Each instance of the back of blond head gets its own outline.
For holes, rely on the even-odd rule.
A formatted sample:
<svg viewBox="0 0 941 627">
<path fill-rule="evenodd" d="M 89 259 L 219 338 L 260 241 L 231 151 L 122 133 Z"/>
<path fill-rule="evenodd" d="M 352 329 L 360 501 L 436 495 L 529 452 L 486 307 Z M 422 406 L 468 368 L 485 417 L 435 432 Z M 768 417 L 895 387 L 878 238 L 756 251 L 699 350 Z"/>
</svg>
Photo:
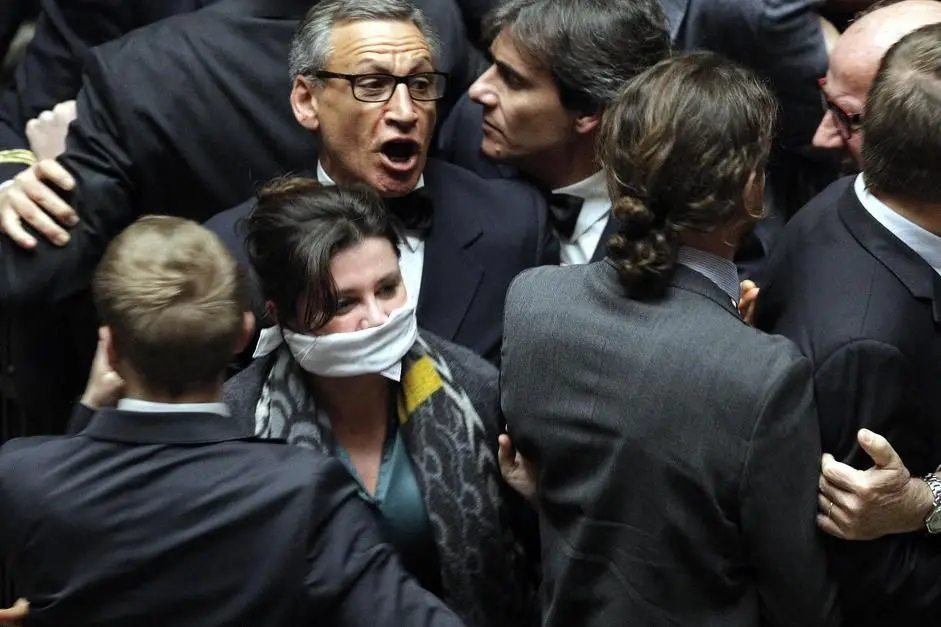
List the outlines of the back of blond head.
<svg viewBox="0 0 941 627">
<path fill-rule="evenodd" d="M 149 390 L 172 396 L 180 396 L 190 391 L 203 389 L 219 380 L 237 347 L 243 331 L 243 314 L 248 308 L 245 286 L 237 263 L 219 238 L 195 222 L 168 216 L 148 216 L 136 221 L 111 242 L 94 278 L 93 291 L 100 322 L 110 328 L 114 347 L 120 358 Z"/>
</svg>

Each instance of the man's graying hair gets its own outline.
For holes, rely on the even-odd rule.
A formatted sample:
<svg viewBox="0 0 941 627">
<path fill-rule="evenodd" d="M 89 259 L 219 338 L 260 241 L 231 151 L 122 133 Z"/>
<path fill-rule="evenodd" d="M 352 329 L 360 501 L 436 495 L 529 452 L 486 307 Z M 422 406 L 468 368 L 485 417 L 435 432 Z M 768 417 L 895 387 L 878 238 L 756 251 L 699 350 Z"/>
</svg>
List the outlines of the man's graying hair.
<svg viewBox="0 0 941 627">
<path fill-rule="evenodd" d="M 665 15 L 658 0 L 506 0 L 488 15 L 485 25 L 485 35 L 490 42 L 506 29 L 516 48 L 531 61 L 548 70 L 559 88 L 562 104 L 568 109 L 590 112 L 611 102 L 627 81 L 668 56 L 672 49 Z"/>
<path fill-rule="evenodd" d="M 426 40 L 431 50 L 433 63 L 437 63 L 439 57 L 440 43 L 419 9 L 410 0 L 325 0 L 312 7 L 298 25 L 292 41 L 289 59 L 289 65 L 292 80 L 302 74 L 324 70 L 328 59 L 332 53 L 332 32 L 335 25 L 344 22 L 375 21 L 406 21 L 414 23 Z"/>
<path fill-rule="evenodd" d="M 924 26 L 907 35 L 892 46 L 883 58 L 867 98 L 863 123 L 862 167 L 867 187 L 873 194 L 887 194 L 928 204 L 941 204 L 941 184 L 937 175 L 938 165 L 941 160 L 941 23 Z"/>
</svg>

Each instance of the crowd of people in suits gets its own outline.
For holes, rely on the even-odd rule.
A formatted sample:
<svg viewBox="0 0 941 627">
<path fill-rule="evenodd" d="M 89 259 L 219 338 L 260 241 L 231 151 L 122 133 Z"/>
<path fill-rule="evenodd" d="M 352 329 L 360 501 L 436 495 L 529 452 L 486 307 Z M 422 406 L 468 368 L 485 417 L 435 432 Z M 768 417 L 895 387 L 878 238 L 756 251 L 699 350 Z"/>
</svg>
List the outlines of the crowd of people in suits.
<svg viewBox="0 0 941 627">
<path fill-rule="evenodd" d="M 19 599 L 0 611 L 0 624 L 179 625 L 702 626 L 934 624 L 941 609 L 941 404 L 933 387 L 941 378 L 941 149 L 941 1 L 881 0 L 843 23 L 818 0 L 183 0 L 154 3 L 41 0 L 33 41 L 0 100 L 0 311 L 8 323 L 16 399 L 29 432 L 0 446 L 0 557 Z"/>
</svg>

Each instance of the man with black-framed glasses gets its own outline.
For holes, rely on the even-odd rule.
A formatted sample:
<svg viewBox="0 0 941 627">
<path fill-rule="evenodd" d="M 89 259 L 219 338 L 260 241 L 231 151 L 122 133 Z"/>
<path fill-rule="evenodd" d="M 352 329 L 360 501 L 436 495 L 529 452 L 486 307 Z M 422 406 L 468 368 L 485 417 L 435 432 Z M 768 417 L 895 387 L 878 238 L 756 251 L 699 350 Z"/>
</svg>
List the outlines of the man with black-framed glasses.
<svg viewBox="0 0 941 627">
<path fill-rule="evenodd" d="M 449 75 L 436 70 L 437 42 L 418 11 L 408 0 L 325 0 L 312 9 L 298 27 L 290 52 L 290 71 L 294 81 L 290 101 L 295 118 L 302 128 L 317 134 L 320 145 L 318 160 L 309 166 L 322 184 L 365 184 L 389 200 L 388 207 L 400 221 L 400 265 L 410 299 L 416 305 L 419 326 L 495 361 L 499 355 L 504 297 L 511 280 L 525 268 L 558 261 L 558 253 L 548 223 L 548 209 L 539 192 L 518 181 L 485 181 L 471 172 L 427 157 L 436 118 L 436 102 L 448 95 Z M 206 225 L 221 235 L 246 265 L 243 239 L 236 226 L 252 205 L 247 203 L 214 217 Z"/>
<path fill-rule="evenodd" d="M 823 115 L 812 141 L 814 146 L 839 153 L 846 158 L 846 165 L 852 172 L 859 169 L 863 138 L 861 133 L 866 97 L 883 56 L 889 48 L 903 36 L 922 26 L 941 21 L 941 3 L 934 0 L 904 0 L 861 15 L 837 40 L 830 56 L 829 68 L 826 75 L 818 79 Z"/>
<path fill-rule="evenodd" d="M 317 166 L 317 140 L 298 127 L 286 97 L 293 84 L 286 67 L 293 31 L 316 0 L 221 0 L 201 10 L 148 25 L 116 41 L 92 49 L 85 60 L 75 122 L 70 126 L 66 150 L 57 160 L 42 161 L 26 169 L 0 193 L 0 305 L 16 322 L 11 347 L 18 401 L 26 408 L 30 433 L 60 433 L 66 425 L 49 421 L 65 415 L 80 390 L 94 351 L 94 314 L 87 297 L 89 278 L 108 241 L 136 217 L 150 213 L 168 213 L 201 221 L 246 199 L 270 177 Z M 449 94 L 458 94 L 469 85 L 466 32 L 455 0 L 414 0 L 443 43 L 437 69 L 449 73 Z M 447 97 L 436 104 L 446 110 Z"/>
</svg>

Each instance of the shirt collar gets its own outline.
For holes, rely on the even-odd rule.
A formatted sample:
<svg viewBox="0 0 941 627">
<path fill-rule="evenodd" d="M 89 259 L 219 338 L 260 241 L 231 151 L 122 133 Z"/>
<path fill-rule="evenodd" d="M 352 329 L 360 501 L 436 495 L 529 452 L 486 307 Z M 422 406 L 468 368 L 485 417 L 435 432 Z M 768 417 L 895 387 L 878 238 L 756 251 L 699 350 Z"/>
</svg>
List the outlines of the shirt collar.
<svg viewBox="0 0 941 627">
<path fill-rule="evenodd" d="M 564 194 L 584 199 L 584 203 L 580 212 L 570 241 L 576 240 L 592 226 L 607 217 L 611 208 L 611 203 L 607 188 L 605 175 L 601 170 L 587 178 L 565 187 L 553 191 L 553 193 Z"/>
<path fill-rule="evenodd" d="M 918 255 L 933 268 L 936 273 L 941 274 L 941 238 L 899 214 L 869 192 L 866 186 L 863 174 L 859 174 L 854 183 L 854 190 L 860 203 L 872 217 Z"/>
<path fill-rule="evenodd" d="M 251 440 L 255 437 L 251 428 L 235 419 L 214 413 L 180 411 L 171 413 L 106 408 L 96 412 L 80 435 L 100 440 L 138 444 L 205 444 L 236 440 Z"/>
<path fill-rule="evenodd" d="M 682 265 L 701 274 L 714 283 L 736 304 L 740 298 L 740 285 L 737 268 L 731 260 L 691 247 L 681 246 L 678 252 L 677 262 Z"/>
<path fill-rule="evenodd" d="M 317 178 L 320 183 L 325 186 L 334 186 L 335 184 L 334 180 L 327 174 L 323 167 L 321 162 L 318 159 L 317 170 Z M 422 174 L 414 188 L 413 191 L 424 187 L 424 179 Z"/>
<path fill-rule="evenodd" d="M 587 178 L 567 186 L 554 190 L 553 193 L 564 194 L 579 197 L 586 201 L 603 200 L 609 199 L 604 172 L 598 171 Z"/>
<path fill-rule="evenodd" d="M 209 413 L 229 417 L 228 407 L 222 402 L 210 403 L 169 403 L 155 402 L 137 399 L 123 398 L 117 402 L 117 410 L 147 413 Z"/>
</svg>

